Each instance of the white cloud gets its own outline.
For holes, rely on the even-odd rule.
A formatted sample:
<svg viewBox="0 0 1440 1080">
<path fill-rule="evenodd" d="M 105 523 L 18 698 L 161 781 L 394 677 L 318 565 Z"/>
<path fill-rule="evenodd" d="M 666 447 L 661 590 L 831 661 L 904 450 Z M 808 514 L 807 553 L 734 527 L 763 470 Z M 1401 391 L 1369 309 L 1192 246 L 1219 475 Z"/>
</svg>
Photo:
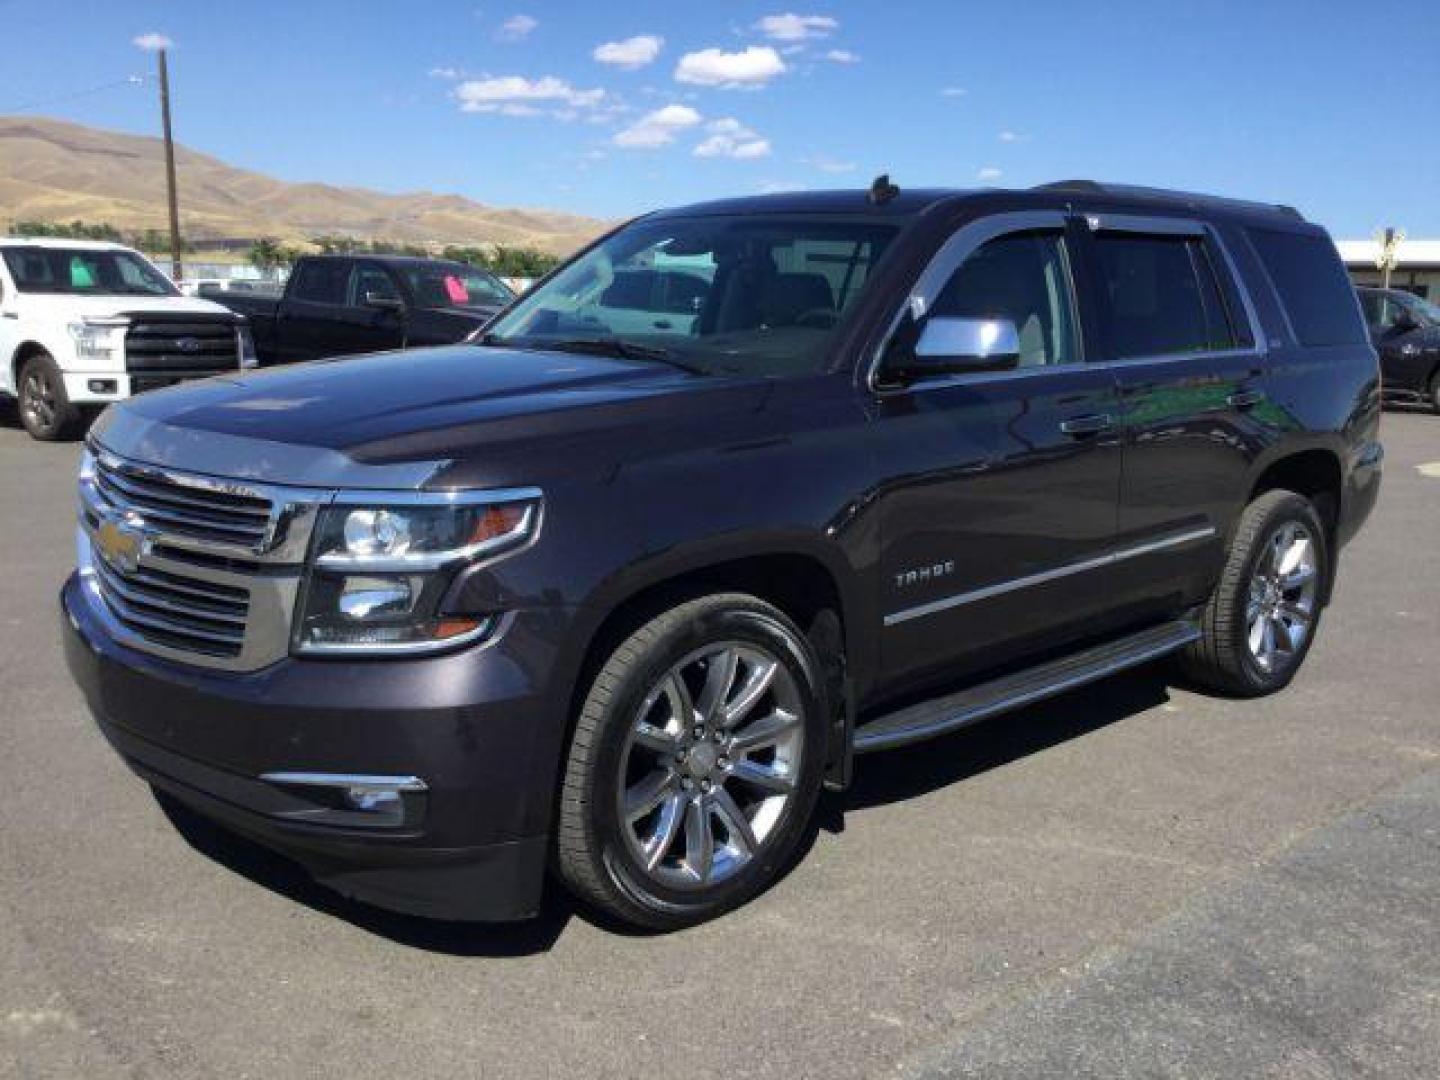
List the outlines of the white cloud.
<svg viewBox="0 0 1440 1080">
<path fill-rule="evenodd" d="M 132 39 L 132 43 L 139 48 L 146 51 L 157 51 L 163 49 L 170 49 L 174 47 L 174 41 L 162 33 L 154 31 L 139 35 Z"/>
<path fill-rule="evenodd" d="M 980 168 L 976 175 L 978 180 L 987 182 L 999 180 L 1003 174 L 1001 169 L 991 166 Z"/>
<path fill-rule="evenodd" d="M 773 40 L 790 42 L 825 37 L 838 28 L 838 21 L 830 16 L 786 14 L 767 15 L 754 24 L 754 28 Z"/>
<path fill-rule="evenodd" d="M 646 66 L 655 60 L 661 51 L 664 38 L 654 35 L 639 35 L 623 40 L 603 43 L 595 48 L 592 55 L 596 61 L 628 70 L 633 70 Z"/>
<path fill-rule="evenodd" d="M 574 110 L 589 110 L 597 108 L 605 99 L 605 91 L 601 89 L 580 90 L 552 75 L 533 80 L 520 76 L 500 76 L 466 81 L 458 84 L 452 92 L 463 112 L 480 113 L 496 113 L 509 116 L 535 116 L 549 110 L 560 119 L 574 118 Z"/>
<path fill-rule="evenodd" d="M 828 61 L 840 64 L 854 64 L 860 61 L 859 55 L 850 50 L 842 49 L 832 49 L 825 53 L 823 58 Z"/>
<path fill-rule="evenodd" d="M 1009 143 L 1020 141 L 1020 137 L 1016 132 L 1009 130 L 1004 130 L 999 132 L 997 137 L 999 141 Z"/>
<path fill-rule="evenodd" d="M 809 161 L 815 168 L 822 172 L 833 174 L 841 174 L 855 171 L 858 167 L 856 163 L 822 156 Z"/>
<path fill-rule="evenodd" d="M 772 150 L 769 141 L 733 118 L 723 118 L 711 122 L 706 128 L 710 135 L 694 148 L 693 154 L 698 157 L 722 157 L 740 160 L 751 160 L 768 156 Z"/>
<path fill-rule="evenodd" d="M 803 190 L 804 185 L 791 181 L 783 181 L 769 180 L 759 185 L 757 189 L 761 194 L 777 194 L 793 192 Z"/>
<path fill-rule="evenodd" d="M 941 89 L 940 95 L 944 97 L 955 98 L 967 96 L 968 92 L 967 88 L 956 86 L 948 86 Z"/>
<path fill-rule="evenodd" d="M 614 136 L 615 145 L 626 148 L 653 149 L 673 142 L 677 134 L 700 124 L 702 120 L 701 114 L 691 106 L 672 104 L 647 114 L 630 127 L 623 129 Z"/>
<path fill-rule="evenodd" d="M 501 40 L 512 41 L 518 41 L 524 39 L 539 25 L 538 20 L 531 16 L 524 14 L 516 14 L 505 20 L 500 26 L 496 34 Z"/>
<path fill-rule="evenodd" d="M 674 72 L 675 79 L 683 83 L 730 88 L 754 88 L 762 86 L 787 70 L 786 65 L 774 48 L 767 46 L 752 46 L 739 52 L 727 53 L 713 47 L 683 55 Z"/>
<path fill-rule="evenodd" d="M 461 72 L 457 69 L 453 67 L 438 66 L 430 69 L 428 73 L 428 77 L 444 80 L 455 80 L 461 78 Z"/>
</svg>

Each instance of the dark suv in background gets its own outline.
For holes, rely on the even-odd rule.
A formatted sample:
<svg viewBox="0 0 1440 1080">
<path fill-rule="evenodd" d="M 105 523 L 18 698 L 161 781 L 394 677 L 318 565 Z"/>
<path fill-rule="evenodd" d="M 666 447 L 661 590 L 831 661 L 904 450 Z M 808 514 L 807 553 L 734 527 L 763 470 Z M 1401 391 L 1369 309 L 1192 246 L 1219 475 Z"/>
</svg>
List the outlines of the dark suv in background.
<svg viewBox="0 0 1440 1080">
<path fill-rule="evenodd" d="M 1440 308 L 1404 290 L 1361 287 L 1357 291 L 1373 341 L 1380 355 L 1383 391 L 1386 397 L 1396 401 L 1428 404 L 1435 412 L 1440 412 Z"/>
<path fill-rule="evenodd" d="M 1353 291 L 1327 234 L 1284 207 L 1078 182 L 1010 192 L 905 191 L 880 181 L 872 190 L 737 199 L 647 215 L 603 237 L 505 311 L 475 343 L 270 370 L 160 392 L 110 410 L 92 430 L 80 477 L 79 568 L 62 589 L 67 660 L 106 736 L 142 778 L 193 808 L 294 857 L 333 888 L 386 906 L 436 917 L 502 919 L 534 912 L 548 867 L 572 891 L 617 918 L 654 929 L 689 925 L 744 902 L 772 882 L 798 850 L 822 784 L 844 788 L 854 755 L 922 740 L 1170 653 L 1200 683 L 1237 696 L 1269 694 L 1290 682 L 1314 640 L 1342 549 L 1372 510 L 1380 482 L 1380 376 Z M 684 274 L 685 304 L 662 285 Z"/>
</svg>

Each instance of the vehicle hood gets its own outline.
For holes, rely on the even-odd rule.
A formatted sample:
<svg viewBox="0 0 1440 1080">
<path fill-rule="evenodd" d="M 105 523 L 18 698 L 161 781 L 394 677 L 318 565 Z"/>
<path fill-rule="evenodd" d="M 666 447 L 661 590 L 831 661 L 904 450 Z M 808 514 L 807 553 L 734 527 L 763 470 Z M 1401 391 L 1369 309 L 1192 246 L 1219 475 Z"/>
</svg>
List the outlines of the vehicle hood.
<svg viewBox="0 0 1440 1080">
<path fill-rule="evenodd" d="M 579 448 L 589 438 L 633 448 L 660 430 L 751 406 L 764 381 L 692 375 L 663 365 L 565 353 L 456 345 L 320 361 L 213 378 L 143 395 L 109 409 L 93 431 L 96 440 L 116 453 L 149 463 L 230 477 L 324 486 L 409 487 L 430 483 L 447 467 L 466 459 L 533 469 L 536 458 L 565 463 L 566 447 Z M 569 465 L 585 454 L 577 450 Z"/>
<path fill-rule="evenodd" d="M 102 296 L 85 296 L 69 294 L 21 293 L 19 307 L 24 316 L 69 322 L 87 319 L 105 319 L 134 314 L 211 314 L 231 316 L 227 308 L 208 300 L 192 297 Z"/>
</svg>

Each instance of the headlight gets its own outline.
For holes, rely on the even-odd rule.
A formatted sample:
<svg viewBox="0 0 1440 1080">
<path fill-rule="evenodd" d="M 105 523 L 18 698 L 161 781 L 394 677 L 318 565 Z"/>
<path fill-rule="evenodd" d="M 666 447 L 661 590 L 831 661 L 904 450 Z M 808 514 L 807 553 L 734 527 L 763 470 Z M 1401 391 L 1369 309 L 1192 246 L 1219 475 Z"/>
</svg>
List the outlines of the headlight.
<svg viewBox="0 0 1440 1080">
<path fill-rule="evenodd" d="M 239 356 L 239 365 L 241 369 L 251 369 L 258 366 L 258 359 L 251 329 L 247 326 L 240 326 L 237 330 L 237 340 Z"/>
<path fill-rule="evenodd" d="M 77 360 L 107 360 L 119 347 L 123 329 L 128 323 L 124 320 L 86 320 L 69 323 L 66 328 L 74 342 Z"/>
<path fill-rule="evenodd" d="M 481 560 L 493 558 L 527 544 L 537 533 L 540 515 L 539 491 L 527 490 L 408 496 L 403 500 L 340 504 L 327 507 L 318 519 L 304 601 L 296 626 L 296 650 L 305 653 L 411 653 L 432 651 L 475 640 L 489 631 L 493 616 L 445 613 L 442 602 L 456 571 Z"/>
</svg>

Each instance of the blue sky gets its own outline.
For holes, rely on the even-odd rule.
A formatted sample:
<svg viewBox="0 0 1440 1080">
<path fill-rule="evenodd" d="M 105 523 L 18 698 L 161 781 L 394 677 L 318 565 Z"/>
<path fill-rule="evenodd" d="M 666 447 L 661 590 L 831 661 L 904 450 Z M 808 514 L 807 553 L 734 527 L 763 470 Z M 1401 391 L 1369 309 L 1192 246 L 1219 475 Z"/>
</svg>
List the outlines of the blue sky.
<svg viewBox="0 0 1440 1080">
<path fill-rule="evenodd" d="M 16 109 L 139 133 L 158 131 L 153 87 L 124 84 L 86 95 L 81 91 L 151 70 L 153 60 L 132 42 L 148 32 L 170 38 L 177 139 L 229 162 L 278 176 L 401 191 L 457 192 L 496 205 L 546 207 L 613 217 L 713 196 L 797 187 L 861 186 L 884 169 L 903 185 L 1018 186 L 1080 176 L 1179 187 L 1292 203 L 1342 237 L 1366 236 L 1380 224 L 1397 223 L 1414 236 L 1440 236 L 1440 8 L 1414 3 L 1279 0 L 1068 3 L 1039 0 L 842 0 L 838 2 L 486 0 L 279 2 L 0 0 L 0 114 Z"/>
</svg>

